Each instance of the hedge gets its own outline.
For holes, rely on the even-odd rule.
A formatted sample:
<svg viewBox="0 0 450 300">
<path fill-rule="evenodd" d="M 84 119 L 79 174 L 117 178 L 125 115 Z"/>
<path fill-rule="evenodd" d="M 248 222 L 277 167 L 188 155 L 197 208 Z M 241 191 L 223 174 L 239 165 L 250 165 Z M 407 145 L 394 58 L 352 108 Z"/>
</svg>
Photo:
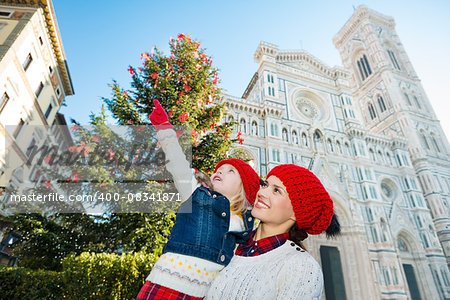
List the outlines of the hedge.
<svg viewBox="0 0 450 300">
<path fill-rule="evenodd" d="M 63 270 L 59 272 L 6 267 L 0 267 L 0 298 L 9 299 L 135 299 L 147 276 L 157 258 L 154 254 L 141 253 L 109 254 L 104 253 L 83 253 L 78 256 L 68 256 L 63 261 Z"/>
<path fill-rule="evenodd" d="M 16 268 L 1 266 L 0 269 L 0 299 L 59 299 L 63 298 L 63 279 L 60 272 L 39 270 L 32 270 L 18 267 Z"/>
</svg>

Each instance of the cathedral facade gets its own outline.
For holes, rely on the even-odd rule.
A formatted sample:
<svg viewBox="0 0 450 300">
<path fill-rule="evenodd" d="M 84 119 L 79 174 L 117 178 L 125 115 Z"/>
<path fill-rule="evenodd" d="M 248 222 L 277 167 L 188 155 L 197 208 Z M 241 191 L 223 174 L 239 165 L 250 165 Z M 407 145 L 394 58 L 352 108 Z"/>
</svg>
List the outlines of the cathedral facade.
<svg viewBox="0 0 450 300">
<path fill-rule="evenodd" d="M 308 250 L 322 266 L 325 280 L 324 299 L 450 299 L 450 277 L 448 265 L 450 261 L 450 146 L 433 109 L 396 33 L 394 20 L 360 5 L 333 40 L 341 55 L 343 67 L 329 67 L 306 51 L 285 51 L 270 43 L 261 42 L 254 55 L 258 68 L 242 97 L 223 96 L 231 115 L 237 122 L 245 142 L 240 146 L 251 160 L 258 173 L 264 176 L 277 164 L 293 163 L 310 169 L 321 179 L 333 200 L 344 232 L 339 238 L 328 240 L 323 236 L 308 237 L 306 244 Z"/>
</svg>

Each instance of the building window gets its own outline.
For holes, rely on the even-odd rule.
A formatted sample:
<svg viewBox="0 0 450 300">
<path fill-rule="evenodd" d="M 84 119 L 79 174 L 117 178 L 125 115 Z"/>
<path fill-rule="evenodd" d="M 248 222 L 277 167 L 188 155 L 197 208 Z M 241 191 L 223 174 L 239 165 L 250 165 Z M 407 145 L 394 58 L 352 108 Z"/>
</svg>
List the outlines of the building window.
<svg viewBox="0 0 450 300">
<path fill-rule="evenodd" d="M 60 88 L 58 86 L 56 89 L 56 94 L 58 98 L 61 94 Z"/>
<path fill-rule="evenodd" d="M 271 135 L 274 136 L 278 136 L 278 128 L 277 124 L 271 123 Z"/>
<path fill-rule="evenodd" d="M 449 280 L 447 276 L 447 272 L 446 268 L 442 267 L 441 270 L 441 275 L 443 279 L 445 286 L 448 286 L 446 287 L 450 286 L 450 284 Z"/>
<path fill-rule="evenodd" d="M 428 239 L 426 235 L 422 233 L 421 236 L 423 243 L 425 248 L 429 248 L 429 243 Z"/>
<path fill-rule="evenodd" d="M 44 85 L 42 81 L 41 81 L 38 87 L 35 92 L 36 97 L 40 97 L 39 96 L 41 93 L 44 87 Z"/>
<path fill-rule="evenodd" d="M 404 96 L 408 105 L 411 106 L 412 105 L 409 97 L 407 93 L 404 93 Z"/>
<path fill-rule="evenodd" d="M 437 152 L 441 152 L 440 148 L 436 139 L 435 138 L 434 134 L 431 135 L 431 140 L 435 149 Z"/>
<path fill-rule="evenodd" d="M 346 141 L 345 146 L 345 154 L 349 156 L 351 156 L 351 149 L 348 143 Z"/>
<path fill-rule="evenodd" d="M 323 146 L 323 142 L 321 133 L 317 130 L 316 130 L 314 134 L 314 139 L 315 149 L 318 151 L 322 151 L 324 150 Z"/>
<path fill-rule="evenodd" d="M 53 107 L 52 104 L 53 103 L 50 103 L 47 108 L 45 114 L 44 114 L 46 119 L 48 118 L 51 112 Z"/>
<path fill-rule="evenodd" d="M 422 141 L 423 147 L 424 145 L 426 149 L 429 150 L 430 150 L 430 146 L 429 145 L 426 137 L 424 133 L 422 131 L 420 134 Z"/>
<path fill-rule="evenodd" d="M 376 118 L 376 115 L 375 110 L 371 102 L 370 104 L 369 102 L 368 107 L 369 113 L 372 120 Z"/>
<path fill-rule="evenodd" d="M 1 113 L 9 100 L 10 99 L 7 93 L 5 91 L 0 101 L 0 113 Z"/>
<path fill-rule="evenodd" d="M 400 238 L 399 237 L 397 244 L 398 247 L 400 251 L 408 252 L 408 248 L 406 243 Z"/>
<path fill-rule="evenodd" d="M 384 160 L 382 152 L 381 152 L 379 149 L 377 153 L 378 155 L 378 161 L 380 162 L 384 162 Z"/>
<path fill-rule="evenodd" d="M 17 137 L 19 134 L 24 124 L 24 120 L 22 119 L 20 119 L 20 121 L 15 130 L 14 129 L 13 137 L 16 138 L 17 138 Z"/>
<path fill-rule="evenodd" d="M 420 109 L 421 109 L 421 107 L 420 102 L 419 102 L 417 97 L 414 95 L 413 98 L 417 107 Z"/>
<path fill-rule="evenodd" d="M 366 56 L 365 53 L 357 62 L 358 67 L 361 77 L 362 80 L 364 81 L 368 76 L 372 74 L 372 72 Z"/>
<path fill-rule="evenodd" d="M 391 166 L 393 163 L 393 162 L 390 154 L 388 152 L 386 153 L 387 161 Z"/>
<path fill-rule="evenodd" d="M 338 153 L 341 154 L 342 154 L 342 147 L 339 141 L 336 141 L 336 145 Z"/>
<path fill-rule="evenodd" d="M 14 12 L 15 11 L 0 10 L 0 17 L 10 18 Z"/>
<path fill-rule="evenodd" d="M 23 67 L 24 71 L 28 71 L 26 70 L 28 69 L 30 65 L 33 60 L 32 55 L 31 57 L 31 53 L 29 53 L 24 63 L 23 62 Z"/>
<path fill-rule="evenodd" d="M 49 72 L 51 76 L 53 73 L 53 69 L 50 65 L 49 68 Z"/>
<path fill-rule="evenodd" d="M 390 58 L 393 65 L 397 70 L 401 70 L 401 69 L 398 63 L 394 53 L 391 50 L 387 50 L 388 53 Z"/>
<path fill-rule="evenodd" d="M 387 109 L 386 108 L 384 100 L 382 96 L 378 96 L 378 104 L 380 108 L 380 111 L 383 112 Z"/>
<path fill-rule="evenodd" d="M 40 45 L 43 45 L 43 41 L 41 36 L 39 36 L 39 39 L 38 37 Z"/>
<path fill-rule="evenodd" d="M 28 146 L 26 150 L 26 153 L 25 154 L 28 159 L 30 156 L 34 151 L 36 147 L 37 141 L 35 137 L 33 137 Z"/>
<path fill-rule="evenodd" d="M 333 145 L 331 139 L 328 139 L 327 142 L 328 147 L 328 151 L 331 153 L 334 152 Z"/>
<path fill-rule="evenodd" d="M 416 216 L 416 221 L 418 228 L 423 228 L 423 225 L 421 219 L 419 215 Z"/>
<path fill-rule="evenodd" d="M 371 160 L 375 162 L 376 160 L 375 154 L 372 148 L 370 148 L 369 151 L 370 156 Z"/>
</svg>

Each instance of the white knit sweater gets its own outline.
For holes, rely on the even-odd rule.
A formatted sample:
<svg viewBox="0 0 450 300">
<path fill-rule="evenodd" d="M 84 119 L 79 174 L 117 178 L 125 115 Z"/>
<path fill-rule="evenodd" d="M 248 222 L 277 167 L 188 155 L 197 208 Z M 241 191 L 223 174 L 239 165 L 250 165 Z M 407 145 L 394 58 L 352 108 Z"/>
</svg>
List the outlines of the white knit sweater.
<svg viewBox="0 0 450 300">
<path fill-rule="evenodd" d="M 289 240 L 285 244 L 275 249 L 261 255 L 252 257 L 234 256 L 228 266 L 223 269 L 215 279 L 207 293 L 206 299 L 224 299 L 229 300 L 233 299 L 258 300 L 266 299 L 269 300 L 280 299 L 284 300 L 291 299 L 320 299 L 323 287 L 323 274 L 320 266 L 312 256 L 307 252 L 299 248 L 299 246 Z"/>
</svg>

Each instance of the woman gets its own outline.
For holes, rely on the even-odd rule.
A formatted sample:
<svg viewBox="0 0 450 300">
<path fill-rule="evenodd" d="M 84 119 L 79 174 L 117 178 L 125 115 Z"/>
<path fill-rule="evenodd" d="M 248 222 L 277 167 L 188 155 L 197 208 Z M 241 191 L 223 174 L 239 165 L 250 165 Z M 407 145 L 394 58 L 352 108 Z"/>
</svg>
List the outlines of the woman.
<svg viewBox="0 0 450 300">
<path fill-rule="evenodd" d="M 340 231 L 339 223 L 333 212 L 333 204 L 332 200 L 319 180 L 313 173 L 306 169 L 292 164 L 276 166 L 270 171 L 264 184 L 258 192 L 252 215 L 261 221 L 257 229 L 252 232 L 248 241 L 238 247 L 229 265 L 223 269 L 213 282 L 205 299 L 319 299 L 322 293 L 323 285 L 323 277 L 320 265 L 315 260 L 304 248 L 301 243 L 309 234 L 319 234 L 326 231 L 329 236 L 337 235 Z"/>
</svg>

